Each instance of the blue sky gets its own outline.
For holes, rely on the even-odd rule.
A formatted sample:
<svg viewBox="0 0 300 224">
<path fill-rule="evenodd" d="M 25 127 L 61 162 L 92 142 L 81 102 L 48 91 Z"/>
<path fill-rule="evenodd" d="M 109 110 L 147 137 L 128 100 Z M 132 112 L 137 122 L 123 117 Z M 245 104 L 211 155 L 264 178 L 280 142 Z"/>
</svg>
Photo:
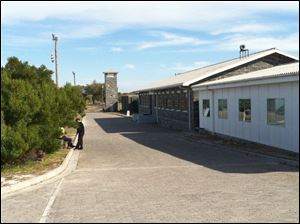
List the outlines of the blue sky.
<svg viewBox="0 0 300 224">
<path fill-rule="evenodd" d="M 111 69 L 118 71 L 118 81 L 119 91 L 128 92 L 138 89 L 152 82 L 167 78 L 175 74 L 233 58 L 238 57 L 240 44 L 245 44 L 251 53 L 273 47 L 280 49 L 294 56 L 299 56 L 299 2 L 162 2 L 90 2 L 86 1 L 66 2 L 21 2 L 1 1 L 1 65 L 5 65 L 7 57 L 14 56 L 37 66 L 43 64 L 52 69 L 50 55 L 54 48 L 51 33 L 55 33 L 59 39 L 59 85 L 63 86 L 66 82 L 73 82 L 72 70 L 76 73 L 76 83 L 84 85 L 94 81 L 103 82 L 104 78 L 102 72 Z"/>
</svg>

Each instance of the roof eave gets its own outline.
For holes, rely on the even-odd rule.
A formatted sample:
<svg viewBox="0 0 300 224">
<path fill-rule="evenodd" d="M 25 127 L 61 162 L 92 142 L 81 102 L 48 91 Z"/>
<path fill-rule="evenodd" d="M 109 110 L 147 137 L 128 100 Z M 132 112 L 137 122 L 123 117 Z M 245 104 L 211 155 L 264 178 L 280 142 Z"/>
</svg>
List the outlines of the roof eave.
<svg viewBox="0 0 300 224">
<path fill-rule="evenodd" d="M 299 79 L 299 72 L 292 72 L 288 74 L 284 73 L 282 74 L 279 74 L 274 76 L 270 76 L 258 77 L 245 79 L 230 81 L 217 83 L 207 84 L 203 83 L 203 84 L 193 86 L 192 89 L 195 90 L 201 88 L 208 88 L 216 86 L 228 85 L 233 84 L 245 82 L 249 82 L 256 81 L 265 80 L 276 79 L 284 77 L 295 77 Z"/>
<path fill-rule="evenodd" d="M 204 77 L 194 79 L 183 83 L 183 86 L 189 86 L 206 78 L 211 76 L 225 71 L 245 64 L 258 59 L 264 57 L 268 56 L 274 53 L 278 53 L 285 56 L 293 59 L 299 61 L 299 59 L 298 58 L 285 53 L 277 49 L 273 49 L 263 56 L 257 57 L 255 57 L 250 60 L 246 60 L 238 62 L 234 65 L 230 65 L 221 69 L 215 71 L 210 73 Z"/>
<path fill-rule="evenodd" d="M 134 92 L 142 92 L 153 91 L 163 89 L 178 87 L 180 87 L 184 84 L 183 83 L 179 83 L 179 84 L 168 85 L 164 86 L 149 88 L 138 90 Z"/>
<path fill-rule="evenodd" d="M 277 50 L 276 48 L 274 53 L 278 53 L 283 55 L 287 57 L 289 57 L 297 61 L 299 61 L 299 58 L 286 53 L 278 49 Z"/>
</svg>

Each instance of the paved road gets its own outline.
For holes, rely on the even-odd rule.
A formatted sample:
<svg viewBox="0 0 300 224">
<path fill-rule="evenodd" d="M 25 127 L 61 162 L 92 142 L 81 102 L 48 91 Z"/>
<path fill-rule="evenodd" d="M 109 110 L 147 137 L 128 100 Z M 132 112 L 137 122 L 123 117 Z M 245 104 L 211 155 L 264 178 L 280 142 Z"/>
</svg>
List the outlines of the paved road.
<svg viewBox="0 0 300 224">
<path fill-rule="evenodd" d="M 85 149 L 80 152 L 79 160 L 76 168 L 72 173 L 60 180 L 2 199 L 1 210 L 1 222 L 37 222 L 41 221 L 52 222 L 299 222 L 299 173 L 298 169 L 278 164 L 270 159 L 248 156 L 242 153 L 192 141 L 182 136 L 182 133 L 160 128 L 153 125 L 137 124 L 128 119 L 109 114 L 97 113 L 88 113 L 86 121 L 86 135 L 84 139 Z"/>
</svg>

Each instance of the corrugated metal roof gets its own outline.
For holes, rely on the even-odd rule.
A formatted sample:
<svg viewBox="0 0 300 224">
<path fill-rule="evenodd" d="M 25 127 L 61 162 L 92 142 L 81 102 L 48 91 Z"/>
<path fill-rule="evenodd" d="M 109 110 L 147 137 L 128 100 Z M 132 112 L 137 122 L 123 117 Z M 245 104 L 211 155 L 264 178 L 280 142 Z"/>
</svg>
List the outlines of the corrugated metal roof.
<svg viewBox="0 0 300 224">
<path fill-rule="evenodd" d="M 291 63 L 283 65 L 275 66 L 271 68 L 251 72 L 244 74 L 221 79 L 218 80 L 205 82 L 197 85 L 195 85 L 191 88 L 195 88 L 199 87 L 216 85 L 221 84 L 225 84 L 229 83 L 246 81 L 276 77 L 286 76 L 295 75 L 299 75 L 299 62 L 293 62 L 295 63 Z"/>
<path fill-rule="evenodd" d="M 251 53 L 248 57 L 238 58 L 211 65 L 197 69 L 185 72 L 180 74 L 158 82 L 149 85 L 140 90 L 135 92 L 143 91 L 159 89 L 172 87 L 179 86 L 189 86 L 194 83 L 202 80 L 211 76 L 230 69 L 247 63 L 266 56 L 276 53 L 298 60 L 298 58 L 294 57 L 274 48 L 266 50 L 252 54 Z"/>
</svg>

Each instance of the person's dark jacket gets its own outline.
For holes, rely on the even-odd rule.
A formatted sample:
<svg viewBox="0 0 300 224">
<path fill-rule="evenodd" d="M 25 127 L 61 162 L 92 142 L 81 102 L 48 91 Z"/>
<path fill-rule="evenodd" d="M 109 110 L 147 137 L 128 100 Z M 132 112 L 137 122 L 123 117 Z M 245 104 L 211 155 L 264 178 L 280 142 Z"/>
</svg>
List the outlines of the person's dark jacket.
<svg viewBox="0 0 300 224">
<path fill-rule="evenodd" d="M 84 127 L 84 126 L 82 122 L 79 122 L 79 127 L 77 129 L 77 134 L 81 135 L 82 137 L 84 134 L 84 130 L 85 132 Z"/>
</svg>

